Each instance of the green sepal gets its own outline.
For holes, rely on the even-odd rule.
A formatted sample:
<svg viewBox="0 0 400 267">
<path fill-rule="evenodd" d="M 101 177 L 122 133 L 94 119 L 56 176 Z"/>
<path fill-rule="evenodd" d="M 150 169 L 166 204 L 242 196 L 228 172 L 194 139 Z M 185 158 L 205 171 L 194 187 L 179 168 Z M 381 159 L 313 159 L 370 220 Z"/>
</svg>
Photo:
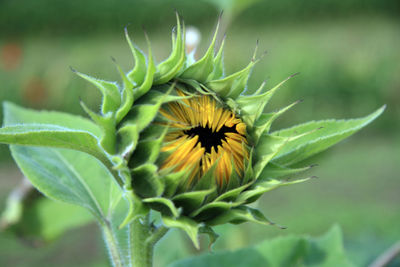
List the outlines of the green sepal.
<svg viewBox="0 0 400 267">
<path fill-rule="evenodd" d="M 238 188 L 241 184 L 241 178 L 238 174 L 234 168 L 233 168 L 227 184 L 226 185 L 225 191 L 230 191 L 230 190 Z M 235 166 L 233 158 L 231 158 L 231 166 Z"/>
<path fill-rule="evenodd" d="M 133 89 L 134 85 L 129 79 L 123 71 L 121 67 L 116 63 L 115 59 L 112 58 L 113 61 L 121 77 L 123 84 L 122 97 L 122 101 L 121 105 L 117 111 L 115 116 L 116 120 L 116 123 L 119 123 L 126 115 L 129 111 L 132 106 L 134 101 L 133 94 Z"/>
<path fill-rule="evenodd" d="M 163 214 L 170 214 L 167 216 L 173 216 L 171 217 L 176 218 L 180 216 L 181 211 L 177 209 L 174 203 L 174 202 L 167 198 L 159 197 L 155 197 L 153 198 L 149 198 L 143 199 L 143 202 L 148 204 L 152 210 L 153 209 L 159 211 Z"/>
<path fill-rule="evenodd" d="M 199 234 L 207 234 L 209 238 L 209 245 L 208 247 L 209 251 L 212 251 L 212 247 L 215 242 L 216 242 L 219 237 L 219 236 L 212 228 L 212 227 L 206 225 L 199 228 Z"/>
<path fill-rule="evenodd" d="M 183 99 L 187 99 L 192 97 L 194 96 L 179 96 L 170 94 L 170 93 L 174 87 L 174 83 L 173 85 L 169 85 L 164 87 L 165 88 L 159 88 L 155 89 L 153 88 L 140 99 L 137 103 L 138 104 L 151 104 L 155 105 L 159 103 L 164 104 L 169 102 L 173 102 L 178 101 Z"/>
<path fill-rule="evenodd" d="M 123 125 L 133 125 L 131 124 L 137 125 L 138 131 L 140 132 L 144 129 L 153 121 L 156 116 L 161 105 L 161 103 L 158 105 L 151 105 L 147 104 L 141 105 L 134 105 L 133 107 L 126 117 L 126 121 L 123 122 Z"/>
<path fill-rule="evenodd" d="M 254 155 L 255 164 L 253 168 L 254 176 L 256 180 L 264 168 L 277 154 L 290 139 L 278 136 L 274 136 L 267 134 L 263 134 L 260 138 L 257 147 L 255 148 Z"/>
<path fill-rule="evenodd" d="M 134 58 L 135 64 L 134 68 L 127 74 L 128 79 L 135 85 L 137 86 L 142 84 L 145 78 L 147 66 L 146 62 L 146 58 L 143 52 L 135 46 L 129 36 L 127 28 L 125 28 L 125 36 L 131 50 L 132 54 Z"/>
<path fill-rule="evenodd" d="M 133 97 L 135 100 L 146 94 L 151 88 L 153 84 L 153 80 L 156 69 L 152 54 L 151 45 L 148 37 L 146 33 L 145 35 L 146 39 L 148 48 L 148 59 L 147 68 L 143 83 L 142 83 L 137 87 L 133 88 Z"/>
<path fill-rule="evenodd" d="M 209 47 L 204 56 L 186 69 L 184 71 L 180 76 L 180 78 L 187 79 L 192 79 L 197 81 L 203 83 L 206 81 L 208 76 L 210 75 L 214 68 L 214 55 L 215 45 L 219 27 L 219 22 L 218 22 L 212 41 Z"/>
<path fill-rule="evenodd" d="M 245 68 L 231 75 L 224 78 L 218 80 L 214 80 L 206 82 L 206 87 L 211 89 L 219 95 L 224 98 L 231 98 L 236 99 L 244 90 L 246 86 L 249 75 L 252 68 L 257 62 L 252 60 Z"/>
<path fill-rule="evenodd" d="M 281 166 L 272 162 L 269 162 L 260 175 L 260 179 L 269 178 L 276 178 L 287 177 L 295 175 L 309 170 L 315 166 L 317 165 L 310 165 L 305 167 L 295 168 L 290 168 Z"/>
<path fill-rule="evenodd" d="M 192 242 L 194 246 L 198 249 L 200 248 L 198 238 L 199 228 L 203 226 L 202 224 L 199 224 L 195 221 L 187 217 L 182 216 L 178 218 L 175 219 L 170 217 L 164 216 L 162 216 L 162 220 L 165 225 L 170 228 L 177 228 L 182 230 L 188 235 Z"/>
<path fill-rule="evenodd" d="M 205 198 L 216 190 L 212 188 L 208 190 L 194 191 L 182 193 L 175 196 L 172 199 L 176 205 L 176 206 L 181 207 L 183 208 L 183 212 L 187 214 L 194 210 L 199 208 L 204 202 L 207 199 Z"/>
<path fill-rule="evenodd" d="M 211 81 L 212 80 L 216 80 L 221 79 L 224 75 L 224 71 L 223 54 L 225 41 L 225 37 L 224 37 L 221 44 L 217 54 L 214 59 L 213 64 L 214 68 L 212 72 L 208 77 L 207 80 Z"/>
<path fill-rule="evenodd" d="M 238 224 L 246 222 L 253 222 L 265 225 L 273 225 L 275 224 L 264 216 L 259 210 L 245 206 L 241 206 L 229 210 L 225 212 L 213 219 L 207 222 L 207 224 L 212 225 L 218 225 L 227 223 Z"/>
<path fill-rule="evenodd" d="M 179 72 L 184 64 L 186 55 L 185 52 L 185 32 L 184 25 L 181 25 L 180 19 L 177 13 L 176 15 L 177 19 L 177 27 L 176 38 L 177 39 L 173 38 L 172 45 L 172 51 L 169 57 L 164 61 L 157 65 L 157 70 L 154 77 L 154 85 L 164 84 L 169 81 L 173 78 L 176 77 Z"/>
<path fill-rule="evenodd" d="M 148 197 L 153 197 L 160 196 L 164 190 L 164 184 L 157 174 L 158 167 L 153 164 L 145 164 L 135 168 L 131 170 L 132 178 L 132 187 L 137 195 L 145 198 Z"/>
<path fill-rule="evenodd" d="M 124 189 L 124 196 L 123 194 L 124 199 L 128 201 L 128 211 L 126 216 L 122 222 L 118 227 L 118 229 L 121 229 L 135 220 L 139 219 L 140 218 L 145 218 L 145 217 L 148 213 L 148 208 L 144 205 L 143 204 L 141 200 L 133 191 L 130 187 L 130 185 L 126 185 Z"/>
<path fill-rule="evenodd" d="M 102 114 L 106 114 L 109 112 L 116 112 L 120 106 L 121 104 L 121 95 L 118 86 L 115 82 L 111 82 L 98 79 L 79 72 L 73 69 L 72 69 L 74 73 L 75 73 L 81 77 L 88 81 L 98 88 L 101 93 L 103 97 L 102 104 L 101 108 Z"/>
<path fill-rule="evenodd" d="M 268 133 L 270 129 L 273 122 L 280 116 L 285 112 L 300 102 L 301 101 L 297 101 L 275 112 L 267 113 L 262 113 L 258 118 L 254 124 L 251 131 L 253 140 L 255 144 L 256 146 L 258 141 L 258 140 L 263 133 Z"/>
<path fill-rule="evenodd" d="M 274 160 L 275 163 L 285 166 L 290 166 L 314 155 L 326 149 L 356 132 L 377 118 L 384 110 L 386 106 L 383 106 L 371 114 L 363 118 L 346 120 L 336 120 L 314 121 L 299 125 L 272 133 L 272 135 L 284 137 L 292 135 L 295 133 L 300 134 L 299 138 L 291 139 L 279 153 Z"/>
<path fill-rule="evenodd" d="M 129 159 L 134 150 L 135 151 L 138 144 L 139 137 L 139 133 L 138 128 L 136 124 L 125 124 L 124 126 L 119 129 L 117 134 L 118 140 L 118 145 L 117 150 L 118 154 L 122 156 L 124 159 L 129 160 Z"/>
<path fill-rule="evenodd" d="M 251 147 L 249 150 L 249 158 L 247 161 L 245 158 L 245 168 L 242 180 L 242 184 L 246 184 L 255 179 L 254 175 L 253 164 L 253 157 L 254 147 Z"/>
<path fill-rule="evenodd" d="M 156 117 L 161 106 L 168 98 L 169 94 L 174 87 L 172 85 L 167 93 L 163 94 L 163 96 L 158 98 L 156 101 L 150 101 L 149 103 L 139 104 L 134 105 L 122 123 L 123 125 L 128 124 L 133 124 L 137 125 L 138 131 L 140 132 L 150 125 L 150 124 Z"/>
<path fill-rule="evenodd" d="M 123 88 L 123 92 L 128 91 L 132 91 L 134 85 L 129 79 L 120 66 L 113 57 L 111 58 L 116 67 L 122 81 Z"/>
<path fill-rule="evenodd" d="M 265 133 L 261 136 L 258 144 L 256 148 L 254 153 L 256 162 L 254 166 L 254 176 L 257 180 L 262 171 L 265 167 L 270 161 L 275 159 L 280 152 L 286 147 L 288 143 L 293 142 L 304 137 L 309 136 L 320 129 L 318 127 L 317 129 L 313 129 L 309 131 L 303 132 L 299 134 L 296 132 L 292 132 L 292 136 L 288 135 L 283 137 L 274 135 L 266 134 Z M 294 134 L 298 134 L 294 136 Z"/>
<path fill-rule="evenodd" d="M 132 169 L 140 165 L 147 163 L 155 163 L 159 155 L 162 144 L 163 146 L 163 141 L 168 129 L 169 128 L 164 128 L 164 131 L 158 138 L 141 140 L 139 141 L 131 158 L 130 157 L 129 165 Z"/>
<path fill-rule="evenodd" d="M 165 186 L 165 190 L 164 191 L 163 196 L 168 197 L 172 197 L 177 191 L 180 184 L 185 180 L 188 175 L 188 173 L 186 169 L 185 169 L 178 172 L 168 172 L 168 173 L 164 175 L 160 174 L 160 178 L 164 181 Z"/>
<path fill-rule="evenodd" d="M 240 109 L 243 113 L 243 119 L 246 120 L 249 125 L 251 125 L 259 118 L 265 107 L 276 91 L 287 81 L 291 78 L 298 74 L 297 73 L 290 76 L 280 83 L 271 89 L 263 93 L 257 94 L 262 91 L 265 85 L 264 81 L 260 87 L 254 95 L 241 95 L 235 100 Z"/>
<path fill-rule="evenodd" d="M 234 207 L 236 207 L 242 204 L 243 203 L 239 201 L 231 202 L 218 201 L 214 201 L 204 205 L 190 214 L 190 217 L 195 218 L 199 221 L 205 221 L 215 217 L 216 216 Z"/>
<path fill-rule="evenodd" d="M 125 87 L 123 90 L 122 97 L 122 102 L 121 106 L 117 111 L 116 116 L 115 114 L 116 120 L 117 124 L 118 123 L 127 115 L 133 104 L 134 100 L 133 93 L 133 89 L 129 89 Z"/>
<path fill-rule="evenodd" d="M 252 183 L 248 183 L 241 186 L 228 191 L 218 196 L 214 201 L 235 201 L 242 191 L 249 187 L 251 184 Z"/>
<path fill-rule="evenodd" d="M 267 192 L 275 189 L 282 186 L 295 184 L 307 181 L 311 178 L 310 177 L 291 181 L 285 181 L 273 179 L 261 179 L 256 182 L 251 188 L 243 192 L 238 196 L 237 201 L 248 204 L 249 203 L 251 203 L 255 201 L 265 193 Z"/>
<path fill-rule="evenodd" d="M 101 146 L 110 154 L 114 154 L 116 149 L 115 145 L 115 128 L 116 122 L 114 117 L 112 113 L 108 113 L 102 116 L 96 113 L 89 109 L 83 101 L 81 101 L 80 104 L 83 109 L 93 121 L 94 122 L 99 126 L 102 132 L 102 135 L 100 141 Z"/>
<path fill-rule="evenodd" d="M 215 175 L 215 170 L 219 161 L 219 158 L 211 167 L 200 179 L 195 185 L 193 188 L 194 191 L 202 190 L 206 190 L 212 188 L 217 188 L 217 185 Z"/>
</svg>

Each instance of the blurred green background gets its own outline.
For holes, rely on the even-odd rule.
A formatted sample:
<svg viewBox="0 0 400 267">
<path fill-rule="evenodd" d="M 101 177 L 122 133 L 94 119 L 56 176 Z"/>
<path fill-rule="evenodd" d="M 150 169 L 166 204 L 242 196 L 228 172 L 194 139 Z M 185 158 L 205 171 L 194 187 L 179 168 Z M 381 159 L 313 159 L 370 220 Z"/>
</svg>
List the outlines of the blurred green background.
<svg viewBox="0 0 400 267">
<path fill-rule="evenodd" d="M 277 0 L 262 1 L 204 0 L 200 1 L 172 0 L 165 1 L 107 0 L 66 1 L 58 0 L 1 0 L 0 6 L 0 102 L 7 100 L 29 107 L 60 110 L 82 115 L 79 98 L 93 107 L 98 106 L 100 96 L 96 90 L 69 70 L 69 66 L 93 76 L 116 81 L 118 77 L 110 57 L 114 57 L 125 70 L 132 67 L 132 59 L 122 31 L 127 24 L 134 41 L 145 49 L 142 26 L 146 28 L 152 42 L 156 59 L 160 62 L 170 52 L 170 31 L 175 24 L 174 7 L 183 17 L 186 24 L 196 26 L 202 34 L 202 42 L 198 50 L 200 54 L 204 52 L 210 40 L 220 11 L 224 10 L 223 22 L 227 35 L 225 57 L 227 74 L 248 64 L 258 38 L 260 42 L 259 49 L 269 51 L 255 68 L 248 89 L 253 91 L 264 80 L 271 87 L 293 73 L 301 72 L 279 91 L 269 109 L 275 109 L 300 99 L 305 100 L 274 125 L 276 129 L 314 119 L 361 117 L 387 103 L 387 110 L 378 120 L 356 135 L 316 158 L 312 162 L 320 164 L 309 173 L 320 177 L 307 183 L 268 193 L 257 204 L 274 221 L 289 228 L 285 230 L 246 223 L 239 226 L 227 225 L 216 229 L 222 235 L 214 247 L 216 251 L 245 247 L 272 237 L 294 233 L 319 235 L 336 223 L 343 227 L 345 247 L 351 260 L 359 266 L 366 266 L 400 238 L 400 122 L 400 2 L 396 0 L 301 1 Z M 107 256 L 96 225 L 92 224 L 71 231 L 51 242 L 41 242 L 35 235 L 27 238 L 9 231 L 0 233 L 0 266 L 107 266 Z M 202 251 L 196 251 L 185 236 L 172 230 L 156 249 L 156 266 L 163 266 L 175 260 L 208 251 L 205 239 Z M 6 146 L 0 144 L 0 209 L 4 208 L 7 193 L 21 180 L 21 175 L 12 161 Z"/>
</svg>

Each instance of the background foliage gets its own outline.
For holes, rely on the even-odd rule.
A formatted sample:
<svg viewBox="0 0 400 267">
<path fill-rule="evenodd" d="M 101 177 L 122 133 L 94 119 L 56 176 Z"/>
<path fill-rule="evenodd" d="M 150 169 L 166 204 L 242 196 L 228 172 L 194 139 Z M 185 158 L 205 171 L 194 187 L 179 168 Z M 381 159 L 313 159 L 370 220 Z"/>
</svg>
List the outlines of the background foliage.
<svg viewBox="0 0 400 267">
<path fill-rule="evenodd" d="M 261 199 L 259 205 L 275 221 L 289 227 L 285 230 L 248 224 L 240 226 L 224 226 L 217 229 L 222 236 L 215 246 L 215 250 L 238 249 L 275 236 L 284 236 L 294 233 L 320 235 L 336 222 L 343 227 L 345 249 L 352 262 L 362 266 L 370 262 L 385 249 L 400 238 L 400 231 L 396 222 L 400 220 L 399 174 L 400 146 L 399 136 L 400 96 L 400 54 L 397 47 L 400 42 L 399 2 L 394 0 L 308 1 L 271 0 L 255 2 L 247 8 L 230 11 L 228 1 L 165 1 L 101 0 L 96 1 L 4 0 L 0 2 L 0 101 L 9 100 L 29 107 L 61 110 L 80 114 L 79 97 L 94 107 L 99 104 L 99 94 L 89 84 L 73 75 L 69 70 L 69 66 L 94 76 L 114 79 L 118 77 L 110 59 L 112 55 L 126 70 L 130 61 L 128 48 L 123 35 L 123 27 L 130 24 L 129 29 L 136 43 L 145 48 L 141 26 L 144 25 L 153 43 L 156 59 L 162 60 L 170 50 L 169 33 L 175 22 L 173 7 L 182 14 L 187 24 L 197 26 L 203 34 L 202 52 L 208 44 L 220 8 L 224 7 L 226 17 L 233 16 L 227 32 L 225 59 L 230 73 L 247 64 L 257 40 L 268 53 L 254 70 L 249 89 L 257 88 L 264 79 L 270 87 L 296 71 L 302 74 L 286 84 L 273 101 L 276 108 L 300 99 L 306 100 L 294 110 L 285 114 L 274 127 L 278 128 L 313 119 L 359 117 L 368 113 L 385 103 L 389 106 L 382 117 L 355 137 L 312 161 L 321 165 L 311 173 L 320 177 L 308 183 L 270 193 Z M 97 239 L 96 226 L 90 225 L 80 230 L 72 230 L 65 236 L 46 246 L 37 238 L 46 219 L 32 207 L 25 216 L 29 216 L 30 225 L 18 225 L 14 232 L 0 233 L 0 265 L 37 266 L 50 262 L 65 266 L 103 266 L 106 259 L 105 250 Z M 191 254 L 197 254 L 187 239 L 172 231 L 161 243 L 156 253 L 156 263 L 161 266 Z M 7 146 L 0 146 L 0 208 L 4 207 L 7 193 L 20 180 L 20 175 L 11 162 Z M 57 228 L 47 231 L 48 239 L 57 237 Z M 58 213 L 58 208 L 45 203 L 45 207 L 49 212 Z M 23 242 L 15 237 L 15 232 L 27 235 Z M 82 224 L 87 224 L 90 218 L 82 217 Z M 35 250 L 32 245 L 42 247 Z M 67 218 L 61 223 L 68 224 Z"/>
</svg>

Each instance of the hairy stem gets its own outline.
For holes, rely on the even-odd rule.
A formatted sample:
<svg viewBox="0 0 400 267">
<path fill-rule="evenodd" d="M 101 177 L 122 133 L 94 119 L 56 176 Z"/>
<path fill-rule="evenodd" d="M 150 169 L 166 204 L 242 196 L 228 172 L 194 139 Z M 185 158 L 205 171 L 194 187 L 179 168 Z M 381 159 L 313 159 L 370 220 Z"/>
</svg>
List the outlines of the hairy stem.
<svg viewBox="0 0 400 267">
<path fill-rule="evenodd" d="M 130 236 L 131 246 L 131 261 L 133 267 L 152 267 L 153 251 L 153 246 L 149 245 L 146 241 L 151 235 L 151 229 L 149 221 L 149 217 L 148 214 L 145 218 L 141 219 L 135 219 L 131 224 Z"/>
<path fill-rule="evenodd" d="M 123 263 L 121 257 L 122 257 L 122 253 L 119 249 L 117 243 L 117 241 L 111 228 L 109 224 L 107 222 L 103 227 L 102 226 L 104 238 L 110 255 L 110 257 L 113 267 L 123 267 Z"/>
</svg>

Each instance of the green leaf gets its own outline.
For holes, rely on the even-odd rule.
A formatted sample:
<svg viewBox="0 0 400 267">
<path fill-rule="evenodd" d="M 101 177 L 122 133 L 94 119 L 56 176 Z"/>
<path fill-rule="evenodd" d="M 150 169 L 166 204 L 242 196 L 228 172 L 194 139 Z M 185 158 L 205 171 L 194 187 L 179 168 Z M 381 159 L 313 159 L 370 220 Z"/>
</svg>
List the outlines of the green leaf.
<svg viewBox="0 0 400 267">
<path fill-rule="evenodd" d="M 23 209 L 19 220 L 15 222 L 9 230 L 15 232 L 20 236 L 38 239 L 42 241 L 51 241 L 59 237 L 64 234 L 69 230 L 95 222 L 93 216 L 85 209 L 81 207 L 58 201 L 54 201 L 43 197 L 39 197 L 22 204 Z"/>
<path fill-rule="evenodd" d="M 120 194 L 118 187 L 105 167 L 99 163 L 96 159 L 85 154 L 77 151 L 61 149 L 37 148 L 21 146 L 11 146 L 11 150 L 13 157 L 24 174 L 38 190 L 50 198 L 81 206 L 87 208 L 98 220 L 103 221 L 107 217 L 110 210 L 113 206 L 113 202 L 117 199 Z"/>
<path fill-rule="evenodd" d="M 287 137 L 308 132 L 311 133 L 287 142 L 274 159 L 275 163 L 285 166 L 289 166 L 302 161 L 326 149 L 356 132 L 367 125 L 378 117 L 384 110 L 385 105 L 373 113 L 363 118 L 346 120 L 336 120 L 314 121 L 299 125 L 286 129 L 274 132 L 272 134 L 277 137 Z"/>
<path fill-rule="evenodd" d="M 11 146 L 12 154 L 18 165 L 25 175 L 31 182 L 40 191 L 51 198 L 83 206 L 88 209 L 98 218 L 106 213 L 112 207 L 111 199 L 115 196 L 120 194 L 118 187 L 115 183 L 114 178 L 110 173 L 112 166 L 108 158 L 104 159 L 108 165 L 108 170 L 97 160 L 89 155 L 78 151 L 43 147 L 39 148 L 24 146 Z M 42 136 L 33 139 L 24 140 L 39 145 L 50 145 L 59 144 L 61 147 L 82 146 L 82 150 L 89 151 L 96 150 L 92 154 L 102 153 L 100 157 L 105 157 L 104 153 L 99 149 L 90 147 L 90 142 L 92 142 L 93 146 L 97 146 L 97 140 L 94 134 L 99 134 L 99 130 L 97 126 L 88 120 L 77 116 L 56 112 L 51 112 L 35 111 L 22 108 L 7 103 L 4 105 L 5 115 L 4 123 L 10 127 L 24 127 L 22 123 L 32 122 L 35 123 L 55 123 L 59 126 L 50 126 L 56 128 L 65 129 L 69 127 L 67 132 L 83 133 L 83 137 L 78 137 L 73 141 L 67 135 L 65 140 L 55 138 L 50 131 L 49 136 L 53 137 L 46 143 Z M 86 141 L 84 138 L 90 138 Z"/>
<path fill-rule="evenodd" d="M 293 236 L 279 237 L 269 242 L 266 241 L 262 243 L 254 248 L 269 262 L 270 266 L 291 266 L 295 265 L 300 266 L 314 266 L 329 267 L 340 266 L 347 267 L 354 266 L 348 259 L 343 248 L 342 235 L 340 228 L 335 226 L 323 236 L 315 238 L 311 238 L 307 236 Z"/>
<path fill-rule="evenodd" d="M 97 137 L 101 137 L 101 131 L 99 127 L 88 119 L 83 117 L 66 113 L 59 112 L 53 111 L 39 111 L 18 106 L 12 103 L 8 102 L 3 102 L 4 116 L 4 126 L 18 125 L 22 123 L 47 124 L 58 125 L 58 126 L 76 130 L 86 131 Z"/>
<path fill-rule="evenodd" d="M 0 143 L 16 145 L 39 146 L 47 147 L 64 148 L 85 152 L 97 158 L 107 166 L 110 164 L 107 156 L 103 150 L 99 147 L 97 138 L 88 132 L 65 128 L 56 125 L 36 124 L 20 124 L 22 125 L 7 126 L 0 129 Z"/>
<path fill-rule="evenodd" d="M 354 267 L 347 257 L 343 247 L 342 235 L 339 227 L 333 227 L 329 232 L 322 236 L 316 238 L 305 236 L 292 235 L 275 238 L 271 240 L 266 240 L 258 245 L 234 251 L 218 252 L 211 254 L 206 254 L 172 263 L 169 267 L 181 267 L 186 266 L 197 267 L 210 266 L 208 267 L 229 266 L 245 267 L 249 266 L 256 267 L 276 267 L 297 266 L 306 267 L 304 266 L 333 267 L 339 266 L 348 267 Z"/>
</svg>

